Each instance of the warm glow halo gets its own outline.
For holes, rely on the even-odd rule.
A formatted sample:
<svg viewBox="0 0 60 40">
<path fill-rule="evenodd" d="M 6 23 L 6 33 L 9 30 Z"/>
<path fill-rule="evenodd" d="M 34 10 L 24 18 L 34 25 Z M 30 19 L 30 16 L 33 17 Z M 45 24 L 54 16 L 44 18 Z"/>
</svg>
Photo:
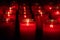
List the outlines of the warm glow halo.
<svg viewBox="0 0 60 40">
<path fill-rule="evenodd" d="M 52 22 L 54 22 L 54 19 L 49 20 Z"/>
<path fill-rule="evenodd" d="M 9 10 L 12 10 L 12 7 L 9 7 Z"/>
<path fill-rule="evenodd" d="M 27 19 L 23 19 L 23 22 L 33 22 L 33 19 L 25 18 Z"/>
<path fill-rule="evenodd" d="M 50 24 L 50 28 L 53 28 L 53 24 Z"/>
<path fill-rule="evenodd" d="M 41 17 L 43 13 L 42 10 L 38 10 L 39 14 L 41 14 Z"/>
</svg>

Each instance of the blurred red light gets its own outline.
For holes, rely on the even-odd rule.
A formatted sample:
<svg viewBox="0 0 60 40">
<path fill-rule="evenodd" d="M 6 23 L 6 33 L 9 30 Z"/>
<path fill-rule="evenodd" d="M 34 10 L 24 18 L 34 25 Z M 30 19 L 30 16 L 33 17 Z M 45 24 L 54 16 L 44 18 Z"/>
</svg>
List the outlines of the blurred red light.
<svg viewBox="0 0 60 40">
<path fill-rule="evenodd" d="M 53 28 L 53 24 L 52 25 L 51 23 L 50 28 Z"/>
<path fill-rule="evenodd" d="M 60 14 L 60 12 L 58 11 L 56 11 L 55 14 L 58 15 Z"/>
<path fill-rule="evenodd" d="M 35 33 L 36 35 L 35 31 L 36 33 L 36 23 L 31 19 L 26 19 L 21 22 L 20 23 L 20 34 L 23 39 L 24 39 L 26 37 L 28 38 L 26 39 L 31 38 L 35 38 Z M 24 37 L 24 38 L 23 38 L 23 37 Z"/>
<path fill-rule="evenodd" d="M 53 10 L 51 16 L 52 14 L 52 18 L 57 19 L 60 15 L 60 10 Z"/>
<path fill-rule="evenodd" d="M 45 8 L 44 9 L 47 11 L 51 11 L 53 8 L 53 6 L 47 5 L 43 7 Z"/>
<path fill-rule="evenodd" d="M 24 18 L 26 18 L 26 15 L 24 15 Z"/>
<path fill-rule="evenodd" d="M 39 10 L 43 9 L 37 4 L 33 5 L 32 6 L 32 10 L 34 14 L 34 15 L 38 13 L 38 9 Z"/>
<path fill-rule="evenodd" d="M 52 8 L 53 7 L 49 7 L 50 11 Z"/>
<path fill-rule="evenodd" d="M 55 21 L 48 22 L 50 21 L 46 22 L 48 23 L 43 24 L 43 31 L 49 34 L 52 33 L 50 34 L 54 34 L 58 33 L 56 34 L 60 33 L 60 26 L 59 28 L 60 24 L 56 24 L 58 23 Z"/>
</svg>

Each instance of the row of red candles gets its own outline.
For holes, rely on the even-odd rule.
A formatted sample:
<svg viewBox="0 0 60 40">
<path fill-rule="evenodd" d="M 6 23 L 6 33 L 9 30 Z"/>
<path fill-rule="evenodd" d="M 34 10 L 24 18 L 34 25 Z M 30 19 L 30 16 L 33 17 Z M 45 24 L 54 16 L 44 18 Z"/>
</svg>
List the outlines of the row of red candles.
<svg viewBox="0 0 60 40">
<path fill-rule="evenodd" d="M 42 29 L 43 30 L 43 32 L 52 33 L 52 34 L 56 34 L 57 33 L 59 34 L 60 33 L 60 10 L 59 9 L 56 9 L 56 10 L 54 9 L 53 11 L 52 7 L 49 6 L 49 5 L 45 7 L 46 9 L 45 10 L 47 10 L 47 11 L 42 10 L 41 7 L 37 5 L 34 5 L 32 6 L 32 12 L 34 13 L 34 19 L 35 19 L 35 21 L 33 19 L 31 19 L 31 14 L 30 13 L 29 7 L 27 5 L 22 5 L 22 6 L 20 6 L 20 10 L 19 10 L 19 17 L 18 18 L 19 18 L 19 25 L 21 26 L 19 28 L 20 28 L 20 33 L 21 33 L 21 36 L 24 36 L 25 35 L 30 37 L 30 36 L 35 36 L 35 32 L 36 32 L 36 26 L 38 27 L 38 29 Z M 15 21 L 16 20 L 16 10 L 18 10 L 18 6 L 17 5 L 14 5 L 14 6 L 8 7 L 8 9 L 7 10 L 5 10 L 5 14 L 3 14 L 3 11 L 0 9 L 0 15 L 3 15 L 5 19 L 5 22 L 3 23 L 4 24 L 4 26 L 8 26 L 9 25 L 11 27 L 11 29 L 14 29 L 14 26 L 13 25 L 16 25 L 14 24 L 15 22 L 11 22 L 11 20 Z M 49 13 L 50 13 L 53 19 L 52 20 L 49 19 Z M 44 13 L 48 11 L 49 13 Z M 48 9 L 48 7 L 50 8 Z M 9 21 L 10 20 L 10 21 Z M 13 23 L 13 24 L 12 24 Z M 38 26 L 37 26 L 38 25 Z"/>
</svg>

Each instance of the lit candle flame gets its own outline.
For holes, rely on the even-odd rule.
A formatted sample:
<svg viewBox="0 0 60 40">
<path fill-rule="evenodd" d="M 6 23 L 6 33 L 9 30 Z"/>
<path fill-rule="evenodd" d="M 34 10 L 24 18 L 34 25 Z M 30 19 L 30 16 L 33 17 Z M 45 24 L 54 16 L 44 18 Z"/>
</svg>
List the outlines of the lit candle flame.
<svg viewBox="0 0 60 40">
<path fill-rule="evenodd" d="M 55 20 L 52 20 L 54 19 L 50 20 L 52 22 Z"/>
<path fill-rule="evenodd" d="M 12 12 L 12 8 L 10 7 L 8 12 L 7 14 L 9 17 Z"/>
<path fill-rule="evenodd" d="M 38 11 L 41 15 L 42 17 L 42 13 L 43 14 L 41 10 L 38 10 Z"/>
<path fill-rule="evenodd" d="M 24 15 L 24 18 L 26 18 L 26 15 Z"/>
<path fill-rule="evenodd" d="M 53 28 L 53 24 L 50 24 L 50 28 Z"/>
<path fill-rule="evenodd" d="M 10 12 L 9 11 L 7 15 L 10 16 Z"/>
<path fill-rule="evenodd" d="M 9 22 L 9 18 L 6 18 L 6 22 L 8 23 Z"/>
<path fill-rule="evenodd" d="M 29 26 L 29 19 L 26 19 L 27 24 L 25 25 Z"/>
<path fill-rule="evenodd" d="M 33 19 L 25 18 L 27 19 L 21 20 L 24 22 L 33 22 Z"/>
<path fill-rule="evenodd" d="M 52 8 L 53 7 L 49 7 L 50 11 Z"/>
<path fill-rule="evenodd" d="M 59 13 L 60 15 L 60 12 L 58 11 L 56 11 L 57 16 Z"/>
<path fill-rule="evenodd" d="M 7 11 L 7 14 L 8 18 L 6 18 L 6 19 L 7 24 L 10 19 L 9 17 L 11 13 L 12 9 L 10 6 L 8 13 Z"/>
<path fill-rule="evenodd" d="M 11 12 L 12 11 L 12 7 L 9 7 L 9 11 Z"/>
<path fill-rule="evenodd" d="M 53 28 L 53 24 L 55 20 L 53 19 L 49 20 L 51 21 L 50 28 Z"/>
<path fill-rule="evenodd" d="M 10 7 L 9 9 L 11 10 L 13 8 Z"/>
</svg>

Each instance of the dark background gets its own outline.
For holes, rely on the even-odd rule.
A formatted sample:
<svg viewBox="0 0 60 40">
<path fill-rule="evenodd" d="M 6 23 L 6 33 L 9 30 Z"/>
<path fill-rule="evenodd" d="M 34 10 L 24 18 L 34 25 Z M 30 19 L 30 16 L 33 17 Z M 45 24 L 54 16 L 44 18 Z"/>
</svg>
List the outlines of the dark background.
<svg viewBox="0 0 60 40">
<path fill-rule="evenodd" d="M 40 3 L 41 5 L 44 4 L 42 5 L 47 4 L 50 2 L 54 4 L 59 3 L 60 3 L 60 0 L 0 0 L 0 4 L 8 4 L 12 1 L 15 1 L 19 3 L 31 3 L 29 4 L 36 3 Z"/>
</svg>

